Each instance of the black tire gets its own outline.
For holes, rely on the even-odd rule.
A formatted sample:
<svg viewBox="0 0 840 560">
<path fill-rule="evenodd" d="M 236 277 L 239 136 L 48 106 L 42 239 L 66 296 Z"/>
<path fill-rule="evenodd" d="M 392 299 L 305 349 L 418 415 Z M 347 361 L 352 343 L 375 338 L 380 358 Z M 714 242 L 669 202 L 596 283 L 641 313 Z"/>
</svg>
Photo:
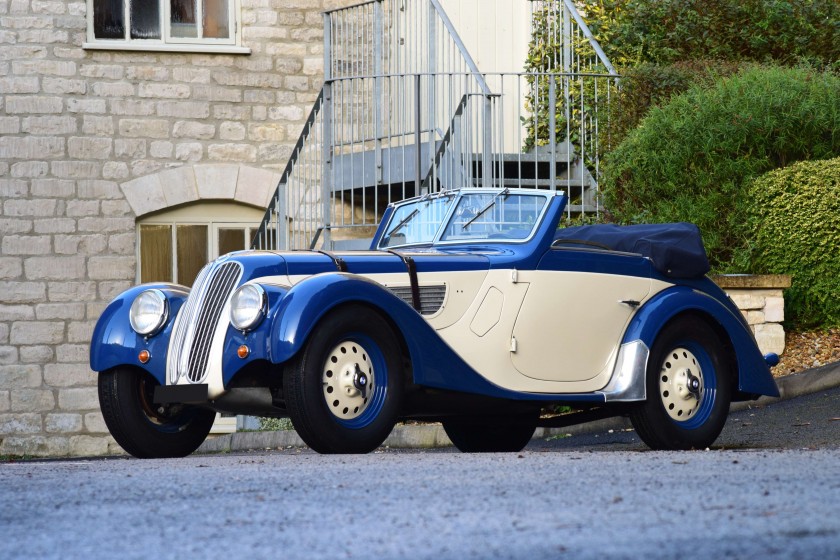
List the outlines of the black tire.
<svg viewBox="0 0 840 560">
<path fill-rule="evenodd" d="M 462 452 L 472 453 L 487 452 L 519 452 L 530 442 L 536 428 L 537 415 L 524 417 L 501 417 L 483 418 L 479 417 L 446 419 L 442 422 L 445 432 L 456 448 Z"/>
<path fill-rule="evenodd" d="M 99 374 L 98 385 L 100 406 L 107 427 L 118 444 L 128 453 L 138 458 L 155 458 L 184 457 L 196 450 L 207 437 L 215 418 L 215 411 L 193 406 L 176 404 L 166 405 L 153 405 L 152 400 L 154 388 L 158 383 L 152 376 L 141 370 L 130 368 L 116 368 Z"/>
<path fill-rule="evenodd" d="M 330 313 L 316 325 L 304 347 L 284 371 L 283 383 L 286 406 L 295 430 L 309 447 L 320 453 L 367 453 L 379 447 L 391 432 L 400 412 L 404 383 L 404 378 L 399 342 L 389 324 L 376 311 L 363 306 L 353 305 L 340 308 Z"/>
<path fill-rule="evenodd" d="M 732 390 L 732 371 L 721 340 L 708 323 L 698 317 L 682 316 L 670 322 L 656 339 L 651 349 L 646 377 L 647 400 L 633 409 L 630 415 L 631 422 L 642 440 L 652 449 L 669 450 L 704 449 L 713 444 L 722 430 L 727 419 Z M 692 388 L 693 379 L 697 379 L 697 387 Z"/>
</svg>

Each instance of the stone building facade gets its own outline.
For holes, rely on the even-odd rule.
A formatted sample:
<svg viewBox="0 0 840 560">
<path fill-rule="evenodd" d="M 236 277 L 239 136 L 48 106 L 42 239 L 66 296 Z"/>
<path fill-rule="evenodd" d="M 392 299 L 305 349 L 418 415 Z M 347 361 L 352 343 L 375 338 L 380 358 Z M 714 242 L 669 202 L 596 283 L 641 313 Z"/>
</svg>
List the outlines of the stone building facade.
<svg viewBox="0 0 840 560">
<path fill-rule="evenodd" d="M 88 366 L 89 342 L 95 322 L 110 299 L 137 281 L 137 220 L 157 212 L 211 200 L 235 202 L 257 211 L 272 193 L 323 79 L 323 10 L 351 4 L 348 0 L 241 0 L 234 5 L 239 45 L 227 52 L 188 52 L 184 46 L 169 52 L 91 49 L 88 12 L 95 3 L 75 0 L 0 0 L 0 455 L 95 455 L 117 451 L 99 412 L 95 373 Z"/>
</svg>

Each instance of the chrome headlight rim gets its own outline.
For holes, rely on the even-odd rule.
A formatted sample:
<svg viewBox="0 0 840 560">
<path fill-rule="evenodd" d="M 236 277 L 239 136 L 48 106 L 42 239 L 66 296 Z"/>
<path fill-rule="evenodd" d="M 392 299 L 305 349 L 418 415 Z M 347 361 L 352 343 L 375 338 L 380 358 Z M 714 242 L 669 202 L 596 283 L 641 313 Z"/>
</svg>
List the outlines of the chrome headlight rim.
<svg viewBox="0 0 840 560">
<path fill-rule="evenodd" d="M 134 299 L 129 312 L 129 321 L 132 328 L 136 333 L 147 338 L 151 337 L 159 333 L 167 322 L 169 317 L 169 305 L 168 300 L 163 292 L 158 289 L 149 289 L 143 291 Z M 141 308 L 144 304 L 157 307 L 157 311 L 142 310 Z"/>
<path fill-rule="evenodd" d="M 244 333 L 252 331 L 260 324 L 266 315 L 268 298 L 265 290 L 260 284 L 244 284 L 234 291 L 231 297 L 230 314 L 230 320 L 231 324 L 235 329 Z"/>
</svg>

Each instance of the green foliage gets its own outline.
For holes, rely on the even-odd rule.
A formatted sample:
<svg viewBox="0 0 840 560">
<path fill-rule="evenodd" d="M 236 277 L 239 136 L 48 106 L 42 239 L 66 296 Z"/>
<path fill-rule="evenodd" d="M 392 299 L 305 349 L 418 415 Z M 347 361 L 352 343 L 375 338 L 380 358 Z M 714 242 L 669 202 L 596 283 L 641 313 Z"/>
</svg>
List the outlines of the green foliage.
<svg viewBox="0 0 840 560">
<path fill-rule="evenodd" d="M 749 197 L 753 203 L 748 206 L 747 232 L 749 244 L 739 255 L 739 261 L 757 273 L 792 274 L 792 287 L 785 292 L 786 316 L 789 321 L 799 326 L 840 326 L 840 221 L 840 157 L 830 160 L 803 162 L 759 176 L 749 188 Z"/>
<path fill-rule="evenodd" d="M 281 418 L 264 417 L 260 417 L 260 431 L 286 431 L 294 429 L 290 419 L 285 417 Z"/>
<path fill-rule="evenodd" d="M 694 85 L 710 86 L 718 79 L 729 76 L 739 71 L 740 65 L 736 63 L 714 60 L 680 61 L 669 65 L 645 63 L 635 67 L 630 67 L 622 72 L 621 89 L 613 93 L 609 110 L 609 121 L 608 138 L 602 140 L 602 145 L 613 146 L 620 144 L 629 132 L 636 127 L 652 107 L 665 105 L 671 98 L 684 92 Z"/>
<path fill-rule="evenodd" d="M 605 204 L 616 220 L 624 223 L 687 221 L 696 223 L 701 229 L 713 268 L 721 272 L 731 271 L 734 251 L 745 244 L 744 220 L 745 208 L 751 203 L 745 193 L 751 180 L 766 172 L 805 159 L 826 159 L 840 155 L 840 77 L 830 72 L 819 72 L 806 68 L 752 67 L 707 89 L 695 85 L 662 108 L 655 108 L 648 115 L 605 160 L 602 184 Z"/>
<path fill-rule="evenodd" d="M 840 2 L 832 0 L 578 0 L 578 4 L 585 15 L 589 27 L 614 65 L 623 68 L 644 63 L 669 64 L 679 61 L 706 59 L 769 62 L 790 65 L 807 61 L 813 65 L 823 67 L 835 65 L 840 61 Z"/>
<path fill-rule="evenodd" d="M 603 77 L 596 78 L 592 75 L 585 77 L 565 75 L 562 62 L 563 38 L 555 4 L 548 4 L 532 14 L 532 31 L 525 67 L 528 88 L 525 97 L 525 110 L 532 116 L 522 119 L 526 129 L 523 151 L 530 151 L 536 147 L 549 145 L 552 137 L 559 143 L 568 137 L 577 146 L 593 142 L 595 133 L 591 117 L 596 112 L 596 99 L 608 97 L 607 90 L 615 87 L 614 81 Z M 582 35 L 573 35 L 572 56 L 579 63 L 586 61 L 588 73 L 604 76 L 610 73 L 600 63 L 596 64 L 597 56 L 589 41 Z M 552 87 L 554 91 L 554 119 L 552 122 L 550 97 Z"/>
</svg>

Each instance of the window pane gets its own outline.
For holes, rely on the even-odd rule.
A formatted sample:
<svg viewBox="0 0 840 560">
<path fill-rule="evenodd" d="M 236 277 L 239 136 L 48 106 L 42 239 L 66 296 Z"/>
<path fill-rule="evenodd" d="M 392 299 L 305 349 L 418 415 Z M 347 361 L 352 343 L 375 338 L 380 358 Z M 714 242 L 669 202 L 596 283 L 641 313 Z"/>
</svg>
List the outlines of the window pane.
<svg viewBox="0 0 840 560">
<path fill-rule="evenodd" d="M 140 282 L 147 282 L 163 281 L 172 282 L 172 247 L 171 226 L 165 225 L 140 225 L 140 265 L 141 269 Z"/>
<path fill-rule="evenodd" d="M 124 13 L 123 0 L 93 0 L 94 22 L 94 36 L 98 39 L 125 39 Z"/>
<path fill-rule="evenodd" d="M 130 0 L 131 26 L 131 39 L 161 39 L 160 26 L 160 3 L 156 0 L 152 1 L 146 0 Z"/>
<path fill-rule="evenodd" d="M 171 28 L 170 32 L 172 37 L 189 38 L 194 38 L 198 36 L 197 32 L 196 13 L 196 0 L 171 0 Z"/>
<path fill-rule="evenodd" d="M 191 286 L 201 268 L 208 262 L 207 249 L 207 243 L 208 227 L 203 225 L 177 225 L 177 245 L 178 283 Z"/>
<path fill-rule="evenodd" d="M 228 4 L 229 0 L 205 0 L 204 9 L 203 36 L 210 38 L 229 38 L 228 11 Z"/>
<path fill-rule="evenodd" d="M 219 241 L 218 254 L 221 255 L 245 249 L 245 231 L 241 228 L 236 229 L 232 228 L 219 228 Z"/>
</svg>

